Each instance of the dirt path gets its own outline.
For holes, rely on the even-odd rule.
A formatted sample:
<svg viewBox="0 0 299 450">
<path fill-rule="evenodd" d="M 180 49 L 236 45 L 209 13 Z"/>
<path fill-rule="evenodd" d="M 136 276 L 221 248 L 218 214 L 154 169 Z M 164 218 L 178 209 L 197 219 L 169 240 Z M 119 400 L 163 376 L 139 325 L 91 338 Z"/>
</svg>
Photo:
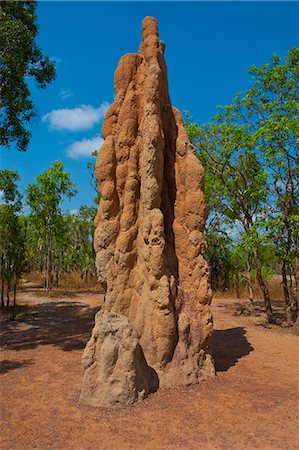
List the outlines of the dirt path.
<svg viewBox="0 0 299 450">
<path fill-rule="evenodd" d="M 236 317 L 232 315 L 233 300 L 215 300 L 213 305 L 215 328 L 212 344 L 218 375 L 215 379 L 192 387 L 160 390 L 143 402 L 132 407 L 116 410 L 104 410 L 80 407 L 77 402 L 83 373 L 80 364 L 82 352 L 91 330 L 94 314 L 98 307 L 98 296 L 88 293 L 59 298 L 46 298 L 37 296 L 34 289 L 23 294 L 23 303 L 30 303 L 33 307 L 20 312 L 21 321 L 3 323 L 1 329 L 1 439 L 0 444 L 1 450 L 24 449 L 123 449 L 298 449 L 298 429 L 298 339 L 287 330 L 267 329 L 257 325 L 262 319 L 255 317 Z"/>
</svg>

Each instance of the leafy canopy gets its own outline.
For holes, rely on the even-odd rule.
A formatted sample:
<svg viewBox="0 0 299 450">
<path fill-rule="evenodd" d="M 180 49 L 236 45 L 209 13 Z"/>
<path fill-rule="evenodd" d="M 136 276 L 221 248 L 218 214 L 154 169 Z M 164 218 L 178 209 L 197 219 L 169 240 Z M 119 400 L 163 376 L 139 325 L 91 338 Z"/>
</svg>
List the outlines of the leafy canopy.
<svg viewBox="0 0 299 450">
<path fill-rule="evenodd" d="M 55 161 L 49 169 L 37 177 L 37 182 L 34 184 L 29 184 L 27 188 L 27 202 L 31 209 L 32 214 L 37 218 L 41 219 L 46 226 L 54 222 L 57 217 L 61 214 L 61 202 L 64 197 L 71 198 L 76 194 L 75 184 L 70 181 L 70 173 L 64 171 L 64 167 L 61 161 Z"/>
<path fill-rule="evenodd" d="M 30 140 L 31 134 L 28 128 L 31 121 L 36 114 L 28 85 L 28 79 L 34 79 L 39 88 L 43 88 L 55 78 L 55 67 L 48 57 L 44 57 L 36 42 L 38 31 L 36 11 L 37 1 L 0 1 L 0 107 L 1 111 L 0 122 L 0 145 L 9 146 L 14 142 L 18 150 L 26 151 Z"/>
</svg>

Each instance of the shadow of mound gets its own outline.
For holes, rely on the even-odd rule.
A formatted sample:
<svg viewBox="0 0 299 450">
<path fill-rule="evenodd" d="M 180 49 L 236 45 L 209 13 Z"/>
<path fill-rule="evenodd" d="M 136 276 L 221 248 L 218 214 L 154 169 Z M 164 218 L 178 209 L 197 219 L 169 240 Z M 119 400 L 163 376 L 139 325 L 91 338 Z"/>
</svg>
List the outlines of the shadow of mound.
<svg viewBox="0 0 299 450">
<path fill-rule="evenodd" d="M 138 342 L 136 349 L 135 357 L 136 365 L 136 375 L 137 373 L 136 380 L 138 385 L 140 382 L 140 387 L 139 385 L 137 390 L 142 391 L 146 385 L 147 387 L 149 395 L 158 391 L 160 383 L 158 375 L 156 371 L 152 367 L 148 365 L 142 347 Z"/>
<path fill-rule="evenodd" d="M 149 393 L 154 393 L 158 391 L 160 384 L 159 378 L 157 372 L 151 367 L 150 366 L 151 374 L 151 382 L 150 389 Z"/>
<path fill-rule="evenodd" d="M 233 328 L 222 330 L 214 330 L 211 338 L 210 345 L 211 353 L 214 359 L 216 371 L 221 372 L 227 371 L 228 369 L 236 364 L 240 358 L 247 355 L 254 350 L 254 349 L 245 336 L 246 332 L 244 328 L 240 327 Z"/>
<path fill-rule="evenodd" d="M 36 305 L 29 307 L 17 307 L 17 315 L 23 318 L 19 321 L 6 322 L 1 325 L 0 338 L 1 346 L 13 350 L 21 350 L 32 349 L 42 345 L 52 345 L 66 351 L 80 350 L 84 349 L 86 344 L 89 339 L 94 323 L 94 315 L 101 307 L 91 308 L 80 303 L 76 302 L 58 301 L 60 302 L 49 302 Z"/>
</svg>

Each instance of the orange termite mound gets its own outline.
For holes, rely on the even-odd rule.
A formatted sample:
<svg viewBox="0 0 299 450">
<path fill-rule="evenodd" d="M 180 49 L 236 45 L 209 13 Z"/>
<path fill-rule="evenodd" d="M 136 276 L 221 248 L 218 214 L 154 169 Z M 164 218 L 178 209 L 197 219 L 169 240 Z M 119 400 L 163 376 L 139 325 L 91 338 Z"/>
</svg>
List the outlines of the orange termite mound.
<svg viewBox="0 0 299 450">
<path fill-rule="evenodd" d="M 151 17 L 146 17 L 143 22 L 142 42 L 138 54 L 126 54 L 120 61 L 115 74 L 115 101 L 106 114 L 102 131 L 104 141 L 96 165 L 96 173 L 101 199 L 95 223 L 95 238 L 96 264 L 100 283 L 105 292 L 105 303 L 96 317 L 95 326 L 83 356 L 85 372 L 80 402 L 97 406 L 108 406 L 130 404 L 162 386 L 176 386 L 197 383 L 214 374 L 214 366 L 208 351 L 208 339 L 212 332 L 211 295 L 208 266 L 204 258 L 205 246 L 203 231 L 205 220 L 205 204 L 203 192 L 203 169 L 188 138 L 181 115 L 171 104 L 168 91 L 167 70 L 164 58 L 164 43 L 159 40 L 157 21 Z"/>
</svg>

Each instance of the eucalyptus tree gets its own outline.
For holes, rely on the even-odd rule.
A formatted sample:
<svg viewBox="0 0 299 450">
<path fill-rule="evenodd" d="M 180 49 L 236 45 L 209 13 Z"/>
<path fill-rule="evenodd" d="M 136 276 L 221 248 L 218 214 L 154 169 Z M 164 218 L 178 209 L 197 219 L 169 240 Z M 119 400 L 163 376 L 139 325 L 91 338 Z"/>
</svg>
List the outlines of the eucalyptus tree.
<svg viewBox="0 0 299 450">
<path fill-rule="evenodd" d="M 28 80 L 34 80 L 39 88 L 43 88 L 55 78 L 55 67 L 49 58 L 43 55 L 36 41 L 38 30 L 36 10 L 37 1 L 4 1 L 0 1 L 0 107 L 1 111 L 0 120 L 0 145 L 7 146 L 16 143 L 18 150 L 26 151 L 28 146 L 31 135 L 28 125 L 36 114 L 28 84 Z"/>
<path fill-rule="evenodd" d="M 185 124 L 190 142 L 197 148 L 197 155 L 201 162 L 205 170 L 205 180 L 204 184 L 206 211 L 205 233 L 207 244 L 207 251 L 206 255 L 210 269 L 210 279 L 211 285 L 214 290 L 222 290 L 231 286 L 232 275 L 231 271 L 234 270 L 230 260 L 231 252 L 231 242 L 229 234 L 229 229 L 234 226 L 233 222 L 223 215 L 221 206 L 223 198 L 223 183 L 215 173 L 210 170 L 205 153 L 199 144 L 199 139 L 202 134 L 202 127 L 194 121 L 188 111 L 184 111 L 186 119 Z"/>
<path fill-rule="evenodd" d="M 88 277 L 95 274 L 95 254 L 93 246 L 94 225 L 93 223 L 96 213 L 96 207 L 88 207 L 85 205 L 81 205 L 77 214 L 72 215 L 67 218 L 72 228 L 70 250 L 71 248 L 71 264 L 72 270 L 79 271 L 82 282 L 87 283 Z"/>
<path fill-rule="evenodd" d="M 250 303 L 253 305 L 252 272 L 252 261 L 254 259 L 257 279 L 264 298 L 268 320 L 272 321 L 272 310 L 269 291 L 262 274 L 259 246 L 261 237 L 258 232 L 258 224 L 265 211 L 268 193 L 267 174 L 258 160 L 255 150 L 255 142 L 252 138 L 247 125 L 240 120 L 238 104 L 240 99 L 236 98 L 233 107 L 229 106 L 224 108 L 214 119 L 212 123 L 202 127 L 198 136 L 198 148 L 205 167 L 218 180 L 214 185 L 217 190 L 216 196 L 219 200 L 217 211 L 232 223 L 238 223 L 243 229 L 243 246 L 247 254 L 247 268 Z"/>
<path fill-rule="evenodd" d="M 249 292 L 252 300 L 251 276 L 252 262 L 254 260 L 257 279 L 264 297 L 268 320 L 272 321 L 272 312 L 269 291 L 262 275 L 261 248 L 269 236 L 272 240 L 276 255 L 281 264 L 282 275 L 288 322 L 296 321 L 298 306 L 298 269 L 296 281 L 296 296 L 293 292 L 293 286 L 287 282 L 287 271 L 290 275 L 294 271 L 295 259 L 299 267 L 298 241 L 299 237 L 299 213 L 298 209 L 299 181 L 299 155 L 298 151 L 299 121 L 299 48 L 291 47 L 284 62 L 275 53 L 270 64 L 265 64 L 261 67 L 252 66 L 249 71 L 253 79 L 252 87 L 243 94 L 238 92 L 231 104 L 221 108 L 219 113 L 207 124 L 201 126 L 187 121 L 189 135 L 197 148 L 199 156 L 206 170 L 208 206 L 212 209 L 212 216 L 224 217 L 232 223 L 238 222 L 244 229 L 242 244 L 247 253 L 247 261 Z"/>
<path fill-rule="evenodd" d="M 25 246 L 26 232 L 23 218 L 20 215 L 22 208 L 22 197 L 18 190 L 17 185 L 19 178 L 18 173 L 14 170 L 0 170 L 0 189 L 2 196 L 0 206 L 0 246 L 1 268 L 1 306 L 4 306 L 4 295 L 6 286 L 6 306 L 10 305 L 10 292 L 13 288 L 13 303 L 16 304 L 17 285 L 24 269 L 25 253 Z"/>
<path fill-rule="evenodd" d="M 64 171 L 64 167 L 61 161 L 55 161 L 45 172 L 38 176 L 35 184 L 28 185 L 27 190 L 27 202 L 31 211 L 29 217 L 31 222 L 31 226 L 34 230 L 35 238 L 39 241 L 42 258 L 41 264 L 45 271 L 45 287 L 47 290 L 53 287 L 55 263 L 55 249 L 57 250 L 58 243 L 62 236 L 62 215 L 61 204 L 64 198 L 72 198 L 76 193 L 75 184 L 71 182 L 70 174 Z"/>
<path fill-rule="evenodd" d="M 254 81 L 251 89 L 247 91 L 243 100 L 246 110 L 257 144 L 257 151 L 267 171 L 271 185 L 271 205 L 269 212 L 268 228 L 276 249 L 276 253 L 281 263 L 282 280 L 287 310 L 287 316 L 290 323 L 296 321 L 298 308 L 298 270 L 295 278 L 297 297 L 294 293 L 292 275 L 295 271 L 295 260 L 299 266 L 299 48 L 291 47 L 284 61 L 275 53 L 271 62 L 260 67 L 252 66 L 249 71 Z M 289 273 L 290 283 L 286 280 Z"/>
<path fill-rule="evenodd" d="M 91 155 L 93 159 L 92 158 L 92 162 L 89 161 L 86 166 L 90 176 L 90 181 L 91 187 L 92 187 L 95 194 L 95 196 L 93 200 L 96 205 L 98 206 L 100 201 L 100 193 L 98 188 L 98 184 L 95 175 L 95 165 L 99 152 L 99 150 L 94 150 Z"/>
</svg>

